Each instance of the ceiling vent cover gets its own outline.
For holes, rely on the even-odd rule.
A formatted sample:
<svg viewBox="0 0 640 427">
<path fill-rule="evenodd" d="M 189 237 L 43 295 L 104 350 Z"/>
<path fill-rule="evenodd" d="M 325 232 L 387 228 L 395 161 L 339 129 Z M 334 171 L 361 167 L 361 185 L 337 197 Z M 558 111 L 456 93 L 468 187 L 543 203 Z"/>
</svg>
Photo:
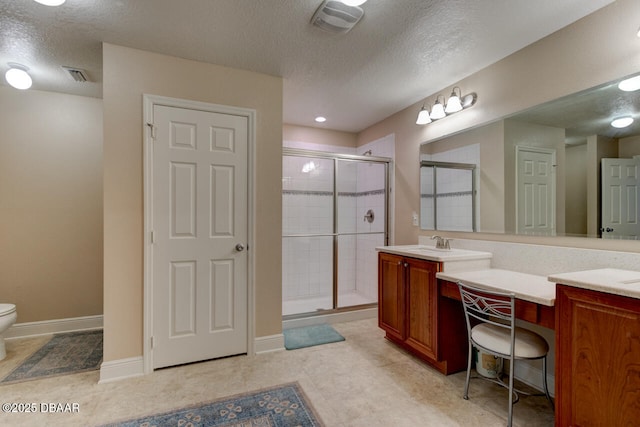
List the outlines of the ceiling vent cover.
<svg viewBox="0 0 640 427">
<path fill-rule="evenodd" d="M 334 33 L 346 33 L 354 27 L 364 14 L 364 11 L 359 7 L 346 5 L 340 1 L 332 0 L 325 0 L 317 10 L 311 19 L 311 23 L 326 31 Z"/>
<path fill-rule="evenodd" d="M 79 82 L 85 82 L 89 81 L 88 77 L 87 76 L 86 71 L 81 69 L 72 67 L 62 66 L 62 67 L 70 76 L 74 81 Z"/>
</svg>

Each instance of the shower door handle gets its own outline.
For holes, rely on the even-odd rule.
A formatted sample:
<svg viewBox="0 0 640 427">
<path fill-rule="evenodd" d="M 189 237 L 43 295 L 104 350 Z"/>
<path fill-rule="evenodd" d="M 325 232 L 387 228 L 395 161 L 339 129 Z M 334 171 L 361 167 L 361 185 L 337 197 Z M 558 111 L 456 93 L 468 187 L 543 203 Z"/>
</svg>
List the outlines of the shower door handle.
<svg viewBox="0 0 640 427">
<path fill-rule="evenodd" d="M 245 249 L 245 246 L 241 243 L 237 243 L 235 247 L 236 251 L 241 252 Z"/>
</svg>

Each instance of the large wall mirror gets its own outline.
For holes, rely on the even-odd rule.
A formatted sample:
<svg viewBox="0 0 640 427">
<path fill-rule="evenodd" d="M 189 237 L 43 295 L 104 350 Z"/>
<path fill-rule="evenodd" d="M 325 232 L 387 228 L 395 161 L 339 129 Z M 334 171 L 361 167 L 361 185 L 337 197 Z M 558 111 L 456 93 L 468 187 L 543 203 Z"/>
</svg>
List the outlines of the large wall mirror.
<svg viewBox="0 0 640 427">
<path fill-rule="evenodd" d="M 625 239 L 640 239 L 640 90 L 624 91 L 619 88 L 619 83 L 634 76 L 628 76 L 615 81 L 541 105 L 489 124 L 421 145 L 421 176 L 429 175 L 424 162 L 449 162 L 475 165 L 475 214 L 475 230 L 480 232 L 556 236 L 578 236 Z M 421 178 L 421 217 L 421 229 L 434 230 L 433 224 L 449 224 L 445 219 L 429 220 L 428 215 L 434 215 L 429 203 L 432 192 L 427 180 Z M 612 120 L 625 117 L 636 119 L 631 125 L 621 128 L 611 126 Z"/>
</svg>

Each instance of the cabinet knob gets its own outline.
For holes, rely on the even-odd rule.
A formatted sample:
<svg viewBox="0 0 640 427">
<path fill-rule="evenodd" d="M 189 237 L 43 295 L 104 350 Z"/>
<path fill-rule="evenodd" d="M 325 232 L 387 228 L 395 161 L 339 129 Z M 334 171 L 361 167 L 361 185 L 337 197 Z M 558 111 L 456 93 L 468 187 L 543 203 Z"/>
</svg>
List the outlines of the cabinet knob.
<svg viewBox="0 0 640 427">
<path fill-rule="evenodd" d="M 405 267 L 405 268 L 409 266 L 409 264 L 405 262 L 403 266 Z"/>
</svg>

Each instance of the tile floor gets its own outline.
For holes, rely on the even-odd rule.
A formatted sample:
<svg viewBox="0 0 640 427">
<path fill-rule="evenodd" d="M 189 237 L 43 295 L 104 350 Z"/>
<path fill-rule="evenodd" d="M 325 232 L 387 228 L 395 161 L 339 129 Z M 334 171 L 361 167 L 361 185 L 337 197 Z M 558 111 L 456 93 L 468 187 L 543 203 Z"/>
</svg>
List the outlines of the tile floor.
<svg viewBox="0 0 640 427">
<path fill-rule="evenodd" d="M 168 410 L 293 381 L 299 382 L 322 419 L 327 426 L 439 426 L 506 426 L 506 390 L 482 380 L 471 381 L 470 400 L 461 399 L 465 373 L 444 376 L 385 340 L 375 318 L 333 325 L 347 341 L 298 350 L 274 352 L 253 357 L 241 356 L 159 370 L 149 375 L 105 384 L 98 384 L 99 375 L 97 371 L 0 386 L 0 400 L 4 403 L 78 403 L 80 412 L 68 414 L 44 413 L 0 413 L 0 426 L 92 426 Z M 514 426 L 553 426 L 553 412 L 544 397 L 523 397 L 514 408 Z M 47 339 L 40 337 L 7 341 L 8 358 L 0 362 L 0 377 L 3 377 Z"/>
</svg>

